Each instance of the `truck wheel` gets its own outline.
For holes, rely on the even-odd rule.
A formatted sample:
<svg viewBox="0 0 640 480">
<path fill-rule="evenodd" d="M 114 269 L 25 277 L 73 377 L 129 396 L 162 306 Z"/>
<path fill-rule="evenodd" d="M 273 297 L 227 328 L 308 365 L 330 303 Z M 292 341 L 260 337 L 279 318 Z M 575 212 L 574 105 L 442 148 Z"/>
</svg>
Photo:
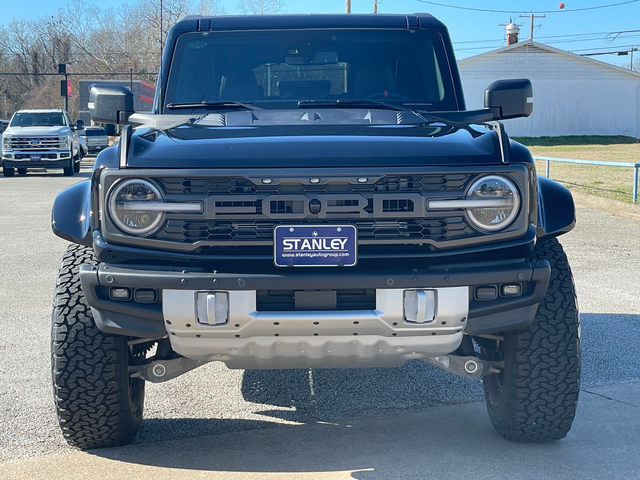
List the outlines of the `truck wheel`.
<svg viewBox="0 0 640 480">
<path fill-rule="evenodd" d="M 13 177 L 15 172 L 14 168 L 12 167 L 4 167 L 3 165 L 3 176 L 6 177 Z"/>
<path fill-rule="evenodd" d="M 573 278 L 564 250 L 556 238 L 538 242 L 533 253 L 533 259 L 548 260 L 551 265 L 551 277 L 545 297 L 540 304 L 534 321 L 530 327 L 523 331 L 505 333 L 503 341 L 479 339 L 483 354 L 490 358 L 504 361 L 504 367 L 502 372 L 484 377 L 483 382 L 486 403 L 490 420 L 499 434 L 509 440 L 525 442 L 543 442 L 564 438 L 569 431 L 576 412 L 580 384 L 581 356 L 579 316 Z"/>
<path fill-rule="evenodd" d="M 74 173 L 79 173 L 80 171 L 81 162 L 83 157 L 83 154 L 81 148 L 79 148 L 77 157 L 74 162 Z"/>
<path fill-rule="evenodd" d="M 17 171 L 18 174 L 22 175 L 26 175 L 27 171 L 27 168 L 18 168 Z"/>
<path fill-rule="evenodd" d="M 75 169 L 74 164 L 74 160 L 72 157 L 69 161 L 69 166 L 65 167 L 63 167 L 63 170 L 64 176 L 73 176 L 74 174 Z"/>
<path fill-rule="evenodd" d="M 66 440 L 70 445 L 83 449 L 126 445 L 134 438 L 142 421 L 144 397 L 144 380 L 129 378 L 128 367 L 134 358 L 128 345 L 126 337 L 102 333 L 95 325 L 90 307 L 85 303 L 78 272 L 81 264 L 96 264 L 92 249 L 84 246 L 70 245 L 65 253 L 59 272 L 54 297 L 54 308 L 52 318 L 52 375 L 58 420 Z"/>
</svg>

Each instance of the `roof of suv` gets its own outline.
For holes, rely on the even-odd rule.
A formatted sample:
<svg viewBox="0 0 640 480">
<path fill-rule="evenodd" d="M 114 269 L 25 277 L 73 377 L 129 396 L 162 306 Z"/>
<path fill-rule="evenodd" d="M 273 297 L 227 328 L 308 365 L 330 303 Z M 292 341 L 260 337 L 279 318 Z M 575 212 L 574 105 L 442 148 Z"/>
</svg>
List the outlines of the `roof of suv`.
<svg viewBox="0 0 640 480">
<path fill-rule="evenodd" d="M 410 15 L 396 14 L 295 14 L 224 16 L 188 16 L 183 18 L 170 29 L 177 34 L 189 31 L 238 30 L 284 28 L 298 29 L 303 28 L 411 28 L 415 29 L 426 28 L 445 30 L 445 25 L 434 17 L 426 13 L 415 13 Z"/>
</svg>

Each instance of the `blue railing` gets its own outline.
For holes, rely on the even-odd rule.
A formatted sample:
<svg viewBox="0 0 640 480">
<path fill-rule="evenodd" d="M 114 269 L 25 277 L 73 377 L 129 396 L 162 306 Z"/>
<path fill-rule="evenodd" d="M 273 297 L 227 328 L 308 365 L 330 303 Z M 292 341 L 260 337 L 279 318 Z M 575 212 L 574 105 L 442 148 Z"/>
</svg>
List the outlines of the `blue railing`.
<svg viewBox="0 0 640 480">
<path fill-rule="evenodd" d="M 570 159 L 538 156 L 534 156 L 534 160 L 545 161 L 546 163 L 545 176 L 549 179 L 550 171 L 550 162 L 557 162 L 579 164 L 603 166 L 633 168 L 633 178 L 632 199 L 632 203 L 638 203 L 638 186 L 640 163 L 620 162 L 597 161 L 587 160 Z"/>
</svg>

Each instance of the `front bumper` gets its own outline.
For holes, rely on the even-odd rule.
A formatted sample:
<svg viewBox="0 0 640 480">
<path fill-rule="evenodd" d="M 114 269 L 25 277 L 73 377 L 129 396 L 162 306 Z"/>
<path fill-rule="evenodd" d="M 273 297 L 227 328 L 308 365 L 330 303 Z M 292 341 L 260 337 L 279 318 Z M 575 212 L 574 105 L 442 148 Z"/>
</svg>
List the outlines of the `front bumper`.
<svg viewBox="0 0 640 480">
<path fill-rule="evenodd" d="M 14 151 L 3 153 L 2 158 L 4 167 L 13 168 L 64 168 L 69 166 L 69 162 L 73 154 L 69 151 L 56 151 L 41 151 L 37 152 L 19 151 Z M 40 160 L 32 160 L 32 155 L 40 155 Z"/>
<path fill-rule="evenodd" d="M 495 266 L 482 266 L 404 271 L 356 272 L 346 268 L 324 272 L 285 271 L 281 274 L 244 274 L 146 270 L 104 266 L 81 266 L 80 273 L 83 290 L 101 331 L 135 337 L 158 339 L 168 334 L 173 348 L 181 355 L 198 360 L 223 360 L 230 368 L 291 368 L 401 365 L 409 359 L 426 358 L 450 353 L 458 347 L 465 332 L 473 336 L 526 328 L 533 321 L 538 304 L 546 292 L 550 271 L 547 261 L 515 261 Z M 354 288 L 375 290 L 375 304 L 366 309 L 296 310 L 263 310 L 255 301 L 260 291 L 337 291 Z M 405 321 L 403 310 L 403 291 L 416 289 L 433 289 L 438 300 L 435 321 L 418 324 Z M 197 296 L 198 292 L 226 292 L 229 297 L 229 319 L 224 325 L 206 325 L 198 323 Z M 495 287 L 497 292 L 506 284 L 521 285 L 521 295 L 513 297 L 498 296 L 491 300 L 479 300 L 478 288 Z M 128 299 L 112 300 L 110 292 L 114 289 L 129 289 Z M 144 291 L 147 303 L 151 291 L 152 304 L 136 301 L 138 291 Z"/>
</svg>

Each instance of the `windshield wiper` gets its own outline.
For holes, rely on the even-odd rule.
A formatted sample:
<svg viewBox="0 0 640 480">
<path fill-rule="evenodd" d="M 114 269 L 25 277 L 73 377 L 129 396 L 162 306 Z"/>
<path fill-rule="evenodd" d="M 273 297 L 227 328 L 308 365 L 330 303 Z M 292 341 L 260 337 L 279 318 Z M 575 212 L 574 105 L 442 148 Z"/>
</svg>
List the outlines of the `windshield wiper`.
<svg viewBox="0 0 640 480">
<path fill-rule="evenodd" d="M 315 100 L 299 101 L 298 105 L 299 108 L 306 108 L 310 107 L 319 108 L 374 108 L 387 109 L 397 111 L 411 111 L 411 109 L 403 106 L 390 104 L 371 100 L 346 100 L 338 99 L 336 100 L 321 100 L 313 101 Z"/>
<path fill-rule="evenodd" d="M 188 109 L 201 108 L 219 110 L 227 109 L 246 110 L 255 110 L 259 108 L 249 103 L 244 102 L 224 101 L 216 101 L 214 102 L 199 102 L 177 103 L 170 103 L 166 105 L 166 108 L 171 109 Z"/>
</svg>

